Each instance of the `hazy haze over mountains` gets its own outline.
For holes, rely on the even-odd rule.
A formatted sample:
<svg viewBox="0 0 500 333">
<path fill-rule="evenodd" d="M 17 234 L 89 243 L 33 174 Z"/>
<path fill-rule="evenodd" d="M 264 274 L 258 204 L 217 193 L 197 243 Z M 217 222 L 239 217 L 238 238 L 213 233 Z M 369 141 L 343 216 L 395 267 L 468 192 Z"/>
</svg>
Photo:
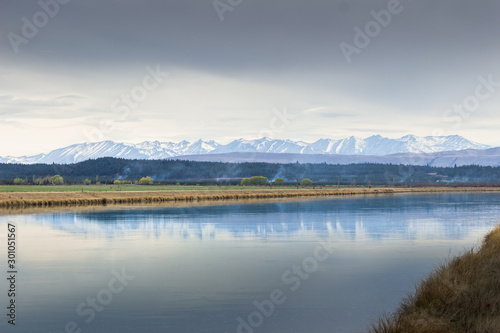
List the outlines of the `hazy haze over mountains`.
<svg viewBox="0 0 500 333">
<path fill-rule="evenodd" d="M 421 137 L 409 135 L 396 139 L 392 139 L 376 135 L 364 139 L 352 136 L 344 139 L 321 139 L 311 143 L 300 141 L 264 138 L 252 140 L 239 139 L 226 144 L 221 144 L 212 140 L 206 141 L 200 140 L 193 142 L 184 141 L 174 142 L 147 141 L 135 144 L 121 143 L 110 141 L 77 144 L 55 150 L 46 154 L 39 154 L 34 156 L 12 157 L 0 157 L 0 163 L 60 163 L 65 164 L 103 157 L 116 157 L 130 159 L 162 159 L 190 155 L 207 155 L 241 153 L 298 154 L 373 156 L 381 156 L 402 153 L 433 153 L 471 149 L 486 149 L 490 146 L 470 141 L 458 135 L 446 136 L 433 136 Z"/>
<path fill-rule="evenodd" d="M 324 154 L 300 154 L 278 153 L 233 153 L 217 154 L 191 155 L 169 158 L 172 159 L 179 159 L 195 161 L 240 163 L 249 162 L 282 163 L 280 164 L 297 163 L 316 163 L 339 164 L 341 165 L 367 163 L 388 164 L 418 165 L 423 166 L 427 165 L 435 167 L 448 167 L 474 165 L 500 167 L 500 148 L 491 148 L 486 150 L 471 149 L 456 151 L 450 151 L 430 153 L 401 153 L 381 156 L 371 155 L 346 155 Z"/>
</svg>

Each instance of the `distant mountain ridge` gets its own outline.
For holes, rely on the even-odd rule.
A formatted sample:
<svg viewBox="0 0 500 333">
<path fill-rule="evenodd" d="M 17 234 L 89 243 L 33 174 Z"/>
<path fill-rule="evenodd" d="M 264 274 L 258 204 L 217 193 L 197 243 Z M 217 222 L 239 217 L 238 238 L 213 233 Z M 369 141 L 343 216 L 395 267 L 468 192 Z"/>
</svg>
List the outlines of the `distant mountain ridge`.
<svg viewBox="0 0 500 333">
<path fill-rule="evenodd" d="M 173 142 L 147 141 L 135 144 L 106 141 L 91 143 L 76 144 L 54 150 L 46 154 L 40 154 L 32 156 L 12 157 L 0 157 L 0 163 L 15 163 L 28 164 L 41 163 L 50 164 L 54 163 L 63 164 L 77 163 L 85 160 L 103 157 L 114 157 L 130 159 L 165 159 L 179 156 L 239 153 L 252 153 L 337 155 L 372 156 L 381 156 L 406 153 L 421 154 L 472 149 L 480 150 L 490 148 L 489 146 L 474 142 L 458 135 L 444 136 L 432 136 L 422 137 L 410 135 L 395 139 L 374 135 L 365 139 L 353 136 L 343 139 L 321 139 L 311 143 L 281 139 L 264 138 L 252 140 L 239 139 L 226 144 L 221 144 L 211 140 L 207 141 L 199 140 L 191 143 L 187 141 Z"/>
<path fill-rule="evenodd" d="M 367 163 L 405 165 L 441 167 L 448 167 L 474 165 L 485 166 L 500 167 L 500 147 L 481 150 L 475 149 L 471 149 L 456 151 L 450 151 L 431 153 L 402 153 L 379 156 L 371 155 L 346 155 L 324 154 L 300 154 L 278 153 L 239 153 L 241 152 L 217 154 L 189 155 L 168 158 L 172 160 L 185 160 L 203 162 L 224 162 L 233 163 L 256 162 L 285 164 L 298 162 L 303 164 L 307 163 L 316 164 L 321 163 L 345 165 Z"/>
</svg>

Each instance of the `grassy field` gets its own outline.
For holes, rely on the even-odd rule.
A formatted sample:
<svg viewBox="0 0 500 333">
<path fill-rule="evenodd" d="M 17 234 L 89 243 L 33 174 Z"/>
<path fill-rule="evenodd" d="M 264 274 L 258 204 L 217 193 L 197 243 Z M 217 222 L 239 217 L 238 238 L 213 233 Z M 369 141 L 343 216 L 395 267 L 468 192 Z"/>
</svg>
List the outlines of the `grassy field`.
<svg viewBox="0 0 500 333">
<path fill-rule="evenodd" d="M 253 187 L 249 188 L 235 187 L 228 189 L 217 187 L 198 187 L 194 190 L 179 190 L 175 187 L 168 187 L 168 190 L 157 190 L 161 187 L 143 186 L 142 190 L 128 191 L 124 190 L 120 191 L 82 191 L 80 186 L 80 191 L 34 192 L 0 192 L 0 207 L 38 207 L 71 206 L 105 205 L 112 204 L 132 204 L 149 203 L 206 201 L 262 199 L 302 197 L 313 197 L 337 195 L 348 195 L 394 193 L 392 189 L 377 189 L 359 188 L 315 189 L 309 188 L 303 189 Z"/>
<path fill-rule="evenodd" d="M 337 186 L 333 185 L 325 186 L 305 187 L 299 186 L 299 189 L 295 186 L 275 186 L 271 187 L 263 186 L 207 186 L 173 185 L 56 185 L 0 185 L 0 193 L 31 192 L 95 192 L 147 192 L 170 191 L 255 191 L 282 190 L 293 190 L 298 191 L 319 190 L 360 189 L 365 190 L 390 189 L 399 192 L 444 192 L 481 191 L 500 191 L 500 187 L 424 187 L 397 187 L 393 188 L 385 186 L 349 186 L 345 185 Z"/>
<path fill-rule="evenodd" d="M 58 186 L 46 185 L 39 186 L 29 185 L 0 185 L 0 192 L 78 192 L 85 191 L 89 192 L 112 191 L 190 191 L 204 191 L 227 190 L 262 190 L 264 187 L 245 186 L 247 187 L 237 186 L 187 186 L 165 185 L 62 185 Z M 296 189 L 296 186 L 286 186 L 278 188 L 282 189 Z"/>
<path fill-rule="evenodd" d="M 417 286 L 416 291 L 404 301 L 396 313 L 383 318 L 368 332 L 373 333 L 433 333 L 500 332 L 500 225 L 486 236 L 480 248 L 470 250 L 439 267 L 425 280 Z"/>
</svg>

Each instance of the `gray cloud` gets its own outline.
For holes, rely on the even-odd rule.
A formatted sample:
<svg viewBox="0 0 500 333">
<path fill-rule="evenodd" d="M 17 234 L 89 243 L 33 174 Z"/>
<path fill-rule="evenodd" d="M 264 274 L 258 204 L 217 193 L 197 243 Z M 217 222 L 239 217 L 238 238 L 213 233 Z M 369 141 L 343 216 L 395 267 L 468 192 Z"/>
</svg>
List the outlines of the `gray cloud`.
<svg viewBox="0 0 500 333">
<path fill-rule="evenodd" d="M 338 112 L 333 108 L 329 107 L 316 107 L 314 108 L 307 109 L 301 112 L 305 113 L 303 114 L 309 115 L 313 115 L 326 118 L 335 118 L 352 117 L 359 116 L 356 113 Z"/>
<path fill-rule="evenodd" d="M 204 116 L 210 111 L 213 121 L 220 119 L 221 126 L 203 130 L 198 134 L 208 138 L 236 136 L 249 117 L 265 117 L 272 109 L 286 105 L 299 111 L 319 105 L 335 105 L 342 98 L 340 112 L 313 112 L 345 131 L 359 127 L 364 120 L 373 133 L 407 130 L 409 120 L 417 114 L 431 121 L 440 118 L 447 108 L 472 93 L 479 76 L 492 75 L 500 81 L 500 70 L 498 66 L 500 25 L 498 18 L 500 2 L 493 0 L 459 0 L 401 1 L 402 12 L 392 16 L 390 24 L 347 62 L 339 46 L 342 42 L 354 44 L 355 27 L 361 28 L 374 19 L 370 12 L 387 9 L 388 1 L 296 0 L 245 0 L 220 21 L 212 1 L 134 0 L 73 0 L 59 9 L 28 43 L 19 45 L 19 54 L 14 53 L 8 33 L 22 35 L 23 17 L 32 20 L 33 15 L 41 10 L 37 0 L 24 1 L 3 1 L 0 13 L 0 74 L 7 79 L 0 84 L 3 96 L 0 100 L 2 113 L 34 110 L 38 107 L 74 107 L 73 116 L 85 118 L 89 113 L 101 112 L 105 117 L 111 117 L 110 105 L 118 95 L 129 92 L 142 78 L 145 67 L 159 64 L 173 76 L 160 90 L 152 92 L 131 117 L 140 126 L 147 126 L 149 119 L 175 118 L 181 125 L 199 117 L 197 128 L 203 128 Z M 303 129 L 292 123 L 283 134 L 297 139 Z M 176 126 L 176 137 L 192 137 L 189 127 Z M 478 129 L 473 139 L 492 138 Z M 429 135 L 431 129 L 415 128 L 416 134 Z M 500 117 L 488 114 L 490 122 L 500 125 Z M 221 125 L 234 118 L 234 130 Z M 204 87 L 196 86 L 201 78 L 208 78 Z M 257 120 L 248 131 L 259 132 Z M 365 115 L 378 114 L 378 123 Z M 85 96 L 87 104 L 82 106 L 78 96 Z M 498 94 L 489 102 L 498 106 Z M 241 83 L 251 83 L 255 86 L 249 89 Z M 474 116 L 485 117 L 480 109 Z M 9 101 L 6 95 L 16 96 Z M 227 109 L 234 110 L 229 117 Z"/>
</svg>

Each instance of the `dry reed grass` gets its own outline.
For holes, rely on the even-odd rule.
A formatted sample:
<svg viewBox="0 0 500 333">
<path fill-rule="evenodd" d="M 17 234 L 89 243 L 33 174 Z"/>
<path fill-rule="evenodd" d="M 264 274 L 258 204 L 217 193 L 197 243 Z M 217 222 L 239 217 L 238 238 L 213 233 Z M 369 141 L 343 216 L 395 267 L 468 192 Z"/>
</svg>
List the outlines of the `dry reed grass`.
<svg viewBox="0 0 500 333">
<path fill-rule="evenodd" d="M 323 189 L 270 189 L 195 191 L 158 191 L 144 192 L 138 191 L 94 192 L 0 192 L 0 207 L 5 208 L 77 206 L 86 206 L 116 204 L 147 204 L 151 203 L 209 201 L 283 198 L 304 197 L 338 196 L 351 195 L 386 194 L 416 192 L 437 192 L 500 191 L 500 188 L 357 188 Z"/>
<path fill-rule="evenodd" d="M 437 268 L 429 277 L 418 285 L 414 293 L 403 301 L 399 309 L 395 314 L 384 316 L 368 332 L 375 333 L 463 333 L 468 332 L 487 333 L 500 332 L 500 225 L 485 237 L 482 246 L 478 249 L 469 250 Z"/>
</svg>

